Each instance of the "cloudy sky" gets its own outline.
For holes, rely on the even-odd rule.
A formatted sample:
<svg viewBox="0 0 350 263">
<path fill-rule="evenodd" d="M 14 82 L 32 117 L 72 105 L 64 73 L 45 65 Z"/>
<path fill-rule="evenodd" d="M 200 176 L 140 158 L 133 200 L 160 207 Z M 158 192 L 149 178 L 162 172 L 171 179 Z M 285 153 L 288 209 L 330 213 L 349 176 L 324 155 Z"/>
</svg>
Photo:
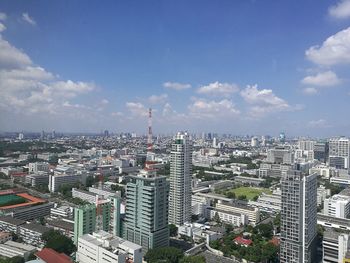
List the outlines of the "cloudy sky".
<svg viewBox="0 0 350 263">
<path fill-rule="evenodd" d="M 268 134 L 275 135 L 282 131 L 289 135 L 327 136 L 336 135 L 350 135 L 350 0 L 262 1 L 235 0 L 125 1 L 52 1 L 33 1 L 1 0 L 0 5 L 0 131 L 49 131 L 98 132 L 105 129 L 115 132 L 132 131 L 143 133 L 147 131 L 147 108 L 152 106 L 154 113 L 154 133 L 161 133 L 179 130 L 219 132 L 237 134 Z"/>
</svg>

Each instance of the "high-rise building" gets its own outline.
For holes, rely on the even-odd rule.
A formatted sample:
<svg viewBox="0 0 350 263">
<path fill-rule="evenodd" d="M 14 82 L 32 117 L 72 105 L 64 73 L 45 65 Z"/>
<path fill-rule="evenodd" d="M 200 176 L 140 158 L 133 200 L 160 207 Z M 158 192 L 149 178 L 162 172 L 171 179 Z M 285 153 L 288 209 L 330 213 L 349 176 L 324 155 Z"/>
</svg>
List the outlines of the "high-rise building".
<svg viewBox="0 0 350 263">
<path fill-rule="evenodd" d="M 191 221 L 191 187 L 192 165 L 192 143 L 187 134 L 188 133 L 178 133 L 175 137 L 172 146 L 171 150 L 170 169 L 170 183 L 169 206 L 169 223 L 174 224 L 179 226 Z"/>
<path fill-rule="evenodd" d="M 96 230 L 96 204 L 87 205 L 74 208 L 74 243 L 77 244 L 79 237 L 85 234 L 90 234 Z M 101 205 L 102 219 L 102 226 L 103 230 L 109 232 L 110 220 L 111 202 L 106 202 Z"/>
<path fill-rule="evenodd" d="M 321 162 L 326 163 L 328 159 L 328 148 L 329 150 L 328 143 L 326 142 L 316 142 L 314 145 L 314 159 L 321 161 Z"/>
<path fill-rule="evenodd" d="M 350 155 L 350 142 L 349 138 L 333 138 L 329 140 L 329 164 L 331 167 L 335 167 L 341 169 L 349 169 Z"/>
<path fill-rule="evenodd" d="M 142 170 L 138 176 L 130 176 L 127 184 L 126 197 L 126 213 L 124 231 L 124 238 L 132 242 L 142 246 L 143 252 L 146 253 L 150 249 L 169 246 L 168 210 L 169 184 L 164 176 L 156 176 L 156 172 L 153 170 Z"/>
<path fill-rule="evenodd" d="M 314 149 L 315 141 L 311 140 L 299 140 L 298 143 L 298 148 L 303 151 L 313 151 Z"/>
<path fill-rule="evenodd" d="M 281 190 L 282 194 L 281 199 L 281 234 L 280 257 L 280 263 L 309 263 L 314 262 L 315 250 L 315 238 L 317 234 L 316 226 L 317 226 L 317 174 L 305 175 L 298 171 L 290 170 L 282 177 L 281 184 Z"/>
</svg>

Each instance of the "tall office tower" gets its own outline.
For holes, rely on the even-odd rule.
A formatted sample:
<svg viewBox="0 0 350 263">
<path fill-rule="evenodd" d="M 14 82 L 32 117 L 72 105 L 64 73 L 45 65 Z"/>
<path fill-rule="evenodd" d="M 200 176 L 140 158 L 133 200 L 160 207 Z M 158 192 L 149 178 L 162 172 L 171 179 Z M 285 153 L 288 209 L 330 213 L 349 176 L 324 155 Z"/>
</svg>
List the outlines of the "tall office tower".
<svg viewBox="0 0 350 263">
<path fill-rule="evenodd" d="M 111 205 L 111 210 L 110 229 L 110 233 L 114 234 L 112 235 L 121 237 L 122 236 L 121 223 L 120 208 L 121 210 L 121 198 L 118 196 L 111 196 L 110 199 L 112 204 Z"/>
<path fill-rule="evenodd" d="M 311 140 L 299 140 L 298 143 L 298 148 L 303 151 L 313 151 L 314 149 L 315 141 Z"/>
<path fill-rule="evenodd" d="M 279 136 L 279 139 L 281 143 L 284 143 L 286 139 L 285 133 L 283 132 L 281 132 Z"/>
<path fill-rule="evenodd" d="M 315 238 L 317 234 L 316 225 L 317 227 L 317 174 L 307 175 L 302 174 L 300 171 L 290 170 L 282 177 L 281 184 L 282 197 L 281 200 L 281 234 L 280 257 L 280 263 L 309 263 L 314 262 L 315 250 Z"/>
<path fill-rule="evenodd" d="M 217 147 L 217 139 L 218 138 L 214 137 L 212 143 L 212 147 L 215 148 Z"/>
<path fill-rule="evenodd" d="M 328 159 L 329 149 L 328 143 L 326 142 L 316 142 L 314 145 L 314 159 L 318 160 L 324 163 L 326 163 Z"/>
<path fill-rule="evenodd" d="M 349 138 L 333 138 L 329 140 L 329 165 L 340 169 L 349 169 L 350 155 L 350 142 Z"/>
<path fill-rule="evenodd" d="M 142 249 L 145 254 L 150 249 L 169 246 L 168 210 L 169 184 L 164 176 L 157 177 L 155 170 L 142 170 L 138 176 L 129 176 L 129 182 L 127 183 L 126 198 L 126 214 L 124 230 L 124 238 L 132 242 L 142 246 Z"/>
<path fill-rule="evenodd" d="M 170 184 L 169 207 L 169 223 L 174 224 L 178 226 L 182 225 L 187 222 L 191 222 L 191 187 L 192 165 L 192 143 L 187 134 L 188 133 L 178 133 L 175 137 L 172 146 L 171 150 L 170 169 Z"/>
<path fill-rule="evenodd" d="M 251 147 L 255 147 L 259 146 L 259 141 L 257 137 L 255 136 L 251 138 Z"/>
<path fill-rule="evenodd" d="M 96 230 L 96 206 L 93 204 L 87 205 L 74 208 L 74 243 L 77 244 L 79 237 L 85 234 L 90 234 Z M 103 230 L 107 232 L 109 231 L 111 206 L 110 202 L 105 202 L 107 203 L 102 204 L 102 226 Z"/>
</svg>

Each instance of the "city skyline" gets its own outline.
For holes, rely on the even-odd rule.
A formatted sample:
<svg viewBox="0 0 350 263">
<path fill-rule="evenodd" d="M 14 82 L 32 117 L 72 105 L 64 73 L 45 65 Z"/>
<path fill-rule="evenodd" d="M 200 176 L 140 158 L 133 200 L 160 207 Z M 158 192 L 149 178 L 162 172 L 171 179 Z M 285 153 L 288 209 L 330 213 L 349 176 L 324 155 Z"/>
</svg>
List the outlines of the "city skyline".
<svg viewBox="0 0 350 263">
<path fill-rule="evenodd" d="M 350 57 L 350 0 L 333 1 L 318 1 L 277 3 L 270 1 L 224 1 L 217 3 L 208 1 L 194 2 L 180 1 L 175 4 L 168 1 L 128 4 L 109 1 L 104 6 L 95 3 L 71 2 L 66 1 L 47 4 L 43 1 L 17 3 L 12 1 L 1 1 L 0 8 L 0 120 L 1 131 L 31 131 L 52 130 L 68 132 L 98 132 L 105 129 L 118 132 L 133 131 L 144 134 L 147 126 L 147 109 L 152 106 L 154 114 L 153 126 L 157 133 L 167 133 L 179 130 L 187 130 L 192 132 L 211 131 L 234 134 L 278 134 L 281 130 L 292 136 L 302 135 L 323 136 L 349 135 L 350 124 L 343 116 L 349 109 L 350 89 L 348 85 Z"/>
</svg>

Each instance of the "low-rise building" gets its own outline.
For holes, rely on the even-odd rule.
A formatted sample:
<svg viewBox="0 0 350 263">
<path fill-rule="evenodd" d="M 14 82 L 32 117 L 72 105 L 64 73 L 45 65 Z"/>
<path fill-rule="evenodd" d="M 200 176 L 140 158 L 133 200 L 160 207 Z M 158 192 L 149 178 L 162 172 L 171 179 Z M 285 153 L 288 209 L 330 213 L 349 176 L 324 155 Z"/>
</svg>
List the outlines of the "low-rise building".
<svg viewBox="0 0 350 263">
<path fill-rule="evenodd" d="M 49 174 L 46 172 L 38 172 L 34 174 L 30 174 L 26 176 L 25 180 L 26 184 L 30 184 L 33 188 L 34 187 L 41 185 L 48 185 L 49 183 Z"/>
<path fill-rule="evenodd" d="M 73 218 L 73 208 L 68 206 L 63 206 L 57 207 L 57 206 L 50 209 L 50 217 L 55 219 L 60 218 Z"/>
<path fill-rule="evenodd" d="M 210 209 L 210 219 L 213 220 L 218 216 L 220 220 L 220 221 L 231 224 L 234 226 L 238 226 L 239 227 L 248 224 L 248 217 L 244 214 L 227 211 L 222 210 L 213 208 L 215 209 Z"/>
<path fill-rule="evenodd" d="M 28 164 L 29 170 L 30 175 L 32 173 L 44 172 L 48 172 L 49 170 L 49 163 L 45 162 L 37 162 L 33 163 L 30 163 Z"/>
<path fill-rule="evenodd" d="M 7 258 L 11 258 L 17 256 L 23 257 L 26 261 L 28 259 L 29 255 L 35 252 L 37 248 L 31 245 L 21 243 L 12 241 L 7 241 L 3 244 L 0 244 L 0 256 L 6 257 Z"/>
<path fill-rule="evenodd" d="M 44 263 L 71 263 L 73 262 L 71 258 L 63 253 L 59 253 L 54 250 L 50 248 L 43 248 L 43 249 L 35 254 L 40 261 L 39 263 L 43 262 Z"/>
<path fill-rule="evenodd" d="M 55 230 L 59 231 L 63 234 L 70 238 L 73 238 L 74 236 L 74 221 L 72 221 L 56 219 L 57 220 L 47 220 L 47 225 Z"/>
<path fill-rule="evenodd" d="M 27 221 L 44 217 L 48 216 L 50 213 L 51 208 L 54 207 L 54 203 L 43 203 L 45 204 L 40 204 L 31 206 L 29 207 L 17 208 L 10 212 L 10 215 L 14 218 L 23 220 Z"/>
<path fill-rule="evenodd" d="M 235 183 L 241 184 L 244 185 L 246 184 L 258 186 L 265 182 L 267 180 L 263 178 L 258 178 L 243 176 L 235 176 L 234 179 Z"/>
<path fill-rule="evenodd" d="M 260 223 L 260 210 L 257 208 L 247 206 L 236 203 L 232 204 L 233 203 L 224 202 L 221 202 L 217 203 L 215 208 L 223 212 L 227 212 L 241 214 L 246 215 L 248 219 L 248 223 L 253 225 L 254 227 L 259 221 Z"/>
<path fill-rule="evenodd" d="M 17 219 L 10 216 L 1 216 L 0 219 L 0 229 L 1 231 L 10 232 L 17 234 L 18 234 L 18 227 L 25 224 L 26 222 L 23 220 Z"/>
<path fill-rule="evenodd" d="M 200 243 L 205 242 L 208 244 L 212 241 L 219 239 L 223 236 L 223 233 L 219 231 L 213 231 L 209 226 L 201 224 L 195 223 L 186 223 L 178 228 L 178 235 L 182 236 L 186 236 L 192 238 L 196 243 Z"/>
<path fill-rule="evenodd" d="M 49 188 L 50 192 L 57 192 L 60 188 L 61 187 L 65 185 L 72 185 L 81 181 L 81 175 L 77 174 L 72 174 L 68 173 L 70 174 L 58 174 L 50 175 L 49 178 Z"/>
<path fill-rule="evenodd" d="M 114 237 L 110 234 L 104 231 L 100 231 L 92 234 L 87 234 L 79 237 L 78 241 L 76 257 L 77 262 L 88 263 L 108 263 L 112 262 L 119 263 L 131 262 L 136 263 L 142 263 L 142 247 L 136 244 L 118 237 Z"/>
<path fill-rule="evenodd" d="M 32 223 L 28 224 L 27 224 L 19 226 L 18 235 L 22 238 L 25 243 L 34 245 L 40 247 L 42 247 L 44 244 L 42 240 L 42 235 L 50 230 L 50 228 L 38 224 Z"/>
<path fill-rule="evenodd" d="M 349 235 L 345 233 L 338 232 L 328 229 L 324 232 L 322 244 L 323 244 L 323 262 L 328 263 L 342 263 L 346 253 L 348 251 L 350 243 L 349 240 Z"/>
<path fill-rule="evenodd" d="M 350 214 L 350 197 L 337 194 L 329 198 L 324 200 L 324 214 L 326 215 L 343 218 L 349 218 Z"/>
</svg>

